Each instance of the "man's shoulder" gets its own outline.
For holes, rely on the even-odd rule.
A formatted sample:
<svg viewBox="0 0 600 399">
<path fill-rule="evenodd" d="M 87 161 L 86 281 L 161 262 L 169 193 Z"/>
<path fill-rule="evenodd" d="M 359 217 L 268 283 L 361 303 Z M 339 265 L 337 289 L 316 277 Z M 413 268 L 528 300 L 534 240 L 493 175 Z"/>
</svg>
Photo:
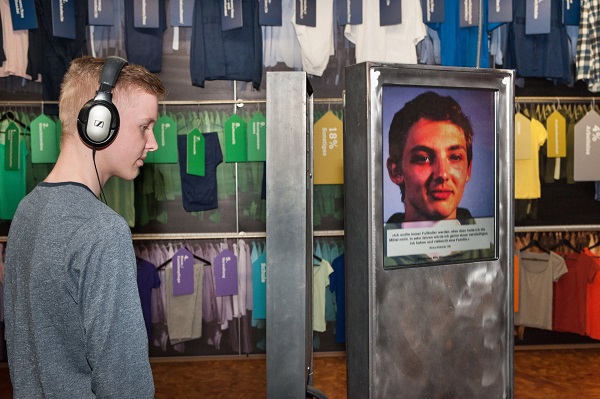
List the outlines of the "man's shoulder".
<svg viewBox="0 0 600 399">
<path fill-rule="evenodd" d="M 388 219 L 387 223 L 396 224 L 400 224 L 404 222 L 405 218 L 405 214 L 403 213 L 395 213 Z"/>
</svg>

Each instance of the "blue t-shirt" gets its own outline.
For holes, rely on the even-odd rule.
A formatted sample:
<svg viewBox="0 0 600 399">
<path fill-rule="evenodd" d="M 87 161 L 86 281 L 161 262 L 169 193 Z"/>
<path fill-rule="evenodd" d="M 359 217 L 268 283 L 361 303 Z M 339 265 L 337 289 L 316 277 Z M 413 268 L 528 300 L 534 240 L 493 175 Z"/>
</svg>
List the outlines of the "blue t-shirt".
<svg viewBox="0 0 600 399">
<path fill-rule="evenodd" d="M 252 315 L 253 319 L 266 319 L 266 254 L 262 253 L 252 264 L 252 279 L 253 301 L 253 311 Z"/>
<path fill-rule="evenodd" d="M 178 149 L 183 205 L 184 209 L 189 212 L 200 211 L 204 211 L 218 208 L 218 196 L 216 172 L 217 166 L 222 163 L 223 157 L 217 133 L 203 133 L 205 140 L 205 176 L 200 176 L 192 175 L 187 173 L 187 135 L 178 135 Z"/>
<path fill-rule="evenodd" d="M 161 282 L 157 271 L 155 265 L 141 258 L 137 258 L 137 280 L 138 290 L 140 298 L 143 316 L 148 336 L 149 341 L 152 340 L 151 304 L 152 289 L 160 287 Z"/>
</svg>

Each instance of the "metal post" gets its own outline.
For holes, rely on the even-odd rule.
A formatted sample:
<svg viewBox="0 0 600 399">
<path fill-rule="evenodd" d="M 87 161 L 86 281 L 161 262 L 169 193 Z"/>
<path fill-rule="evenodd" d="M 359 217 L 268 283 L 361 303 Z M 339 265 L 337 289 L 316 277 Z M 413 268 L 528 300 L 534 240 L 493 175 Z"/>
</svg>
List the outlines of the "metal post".
<svg viewBox="0 0 600 399">
<path fill-rule="evenodd" d="M 286 398 L 305 398 L 312 368 L 312 258 L 313 254 L 312 170 L 313 165 L 312 144 L 312 91 L 305 72 L 268 72 L 267 77 L 267 150 L 266 175 L 267 209 L 266 213 L 267 293 L 267 398 L 277 399 Z"/>
</svg>

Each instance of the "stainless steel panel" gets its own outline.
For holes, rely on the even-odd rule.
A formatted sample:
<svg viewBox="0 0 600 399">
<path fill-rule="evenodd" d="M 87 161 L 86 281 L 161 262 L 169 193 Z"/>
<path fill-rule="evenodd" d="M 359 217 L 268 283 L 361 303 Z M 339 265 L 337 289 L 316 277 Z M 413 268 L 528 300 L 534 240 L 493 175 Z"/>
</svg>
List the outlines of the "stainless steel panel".
<svg viewBox="0 0 600 399">
<path fill-rule="evenodd" d="M 346 96 L 344 134 L 346 270 L 348 398 L 512 398 L 513 387 L 512 364 L 512 256 L 513 229 L 512 210 L 513 76 L 511 71 L 472 70 L 465 68 L 437 68 L 418 66 L 400 66 L 365 63 L 346 68 Z M 442 265 L 383 270 L 382 179 L 381 88 L 385 83 L 497 89 L 497 158 L 498 206 L 496 218 L 498 226 L 498 260 L 460 264 Z"/>
<path fill-rule="evenodd" d="M 275 399 L 286 398 L 304 398 L 312 366 L 312 214 L 312 99 L 310 86 L 305 72 L 268 72 L 267 77 L 267 111 L 266 210 L 267 301 L 267 397 Z"/>
</svg>

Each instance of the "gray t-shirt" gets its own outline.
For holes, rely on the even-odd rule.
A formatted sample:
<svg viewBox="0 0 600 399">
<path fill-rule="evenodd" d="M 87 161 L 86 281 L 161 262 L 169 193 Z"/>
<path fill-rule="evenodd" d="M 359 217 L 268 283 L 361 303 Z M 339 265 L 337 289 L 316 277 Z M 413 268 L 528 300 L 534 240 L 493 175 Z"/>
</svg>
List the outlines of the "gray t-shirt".
<svg viewBox="0 0 600 399">
<path fill-rule="evenodd" d="M 20 204 L 11 225 L 7 243 L 5 273 L 5 319 L 9 367 L 15 398 L 153 398 L 154 386 L 148 355 L 148 342 L 137 287 L 135 258 L 129 228 L 123 218 L 97 199 L 86 186 L 76 183 L 40 183 Z"/>
</svg>

